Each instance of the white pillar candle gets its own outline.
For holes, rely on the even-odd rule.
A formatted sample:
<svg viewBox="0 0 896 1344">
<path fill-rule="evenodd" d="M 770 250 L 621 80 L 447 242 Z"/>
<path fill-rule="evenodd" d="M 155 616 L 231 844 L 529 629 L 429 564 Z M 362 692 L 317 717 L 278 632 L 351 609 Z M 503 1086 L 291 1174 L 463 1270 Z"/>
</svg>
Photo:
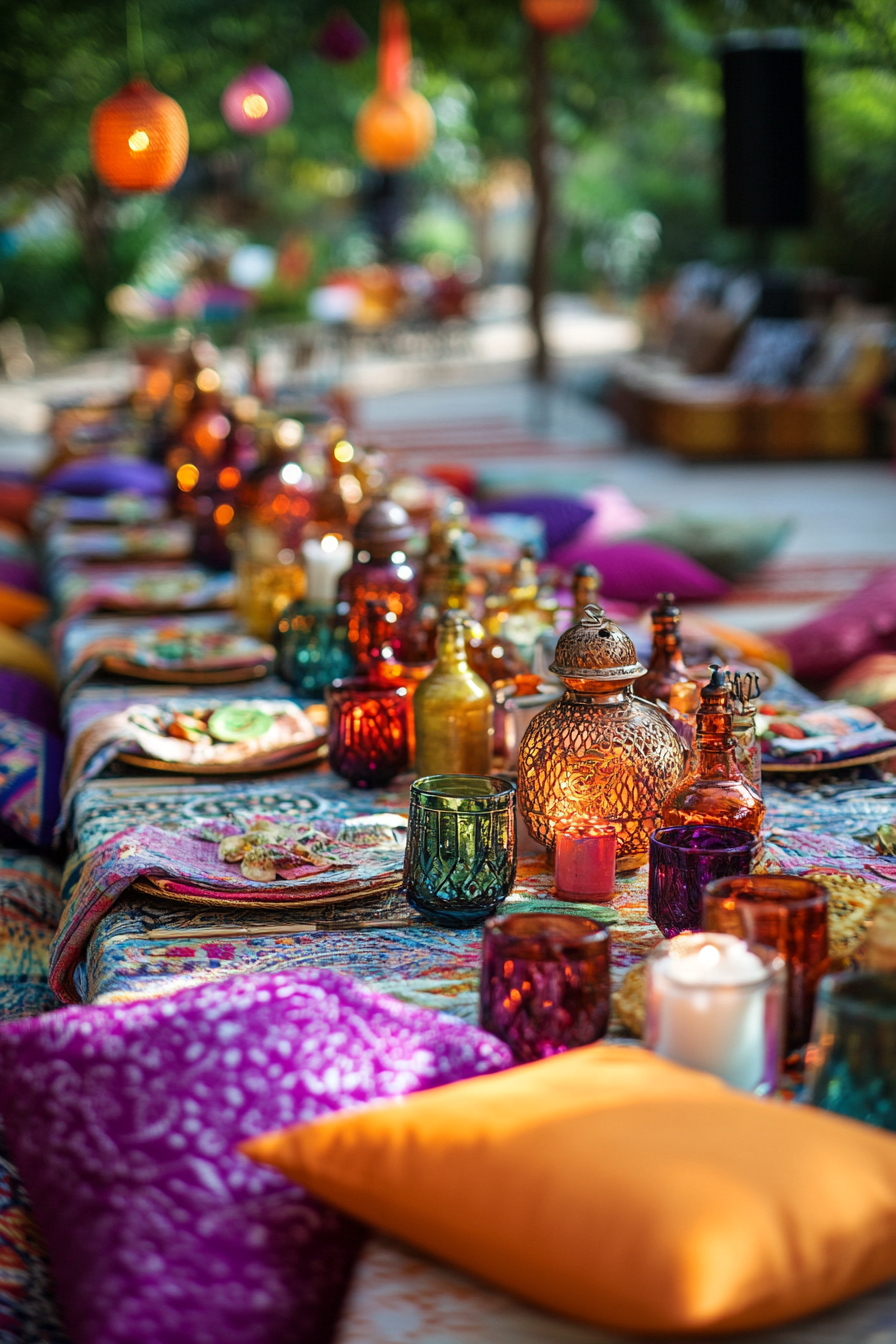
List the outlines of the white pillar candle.
<svg viewBox="0 0 896 1344">
<path fill-rule="evenodd" d="M 741 939 L 725 934 L 696 934 L 673 939 L 649 962 L 648 1044 L 658 1054 L 683 1065 L 714 1074 L 734 1086 L 753 1092 L 763 1083 L 768 1061 L 768 1033 L 766 1002 L 773 977 L 772 971 Z"/>
<path fill-rule="evenodd" d="M 333 534 L 327 534 L 319 540 L 315 539 L 306 540 L 301 547 L 307 580 L 306 601 L 319 603 L 333 603 L 336 599 L 339 578 L 352 565 L 353 549 L 351 543 Z"/>
</svg>

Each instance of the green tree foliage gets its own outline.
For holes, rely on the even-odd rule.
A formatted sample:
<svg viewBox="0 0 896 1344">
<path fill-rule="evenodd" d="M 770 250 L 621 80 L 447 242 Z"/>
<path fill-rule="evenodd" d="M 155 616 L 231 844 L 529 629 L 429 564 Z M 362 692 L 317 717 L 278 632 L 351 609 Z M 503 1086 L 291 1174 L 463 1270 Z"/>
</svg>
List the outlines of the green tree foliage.
<svg viewBox="0 0 896 1344">
<path fill-rule="evenodd" d="M 359 169 L 351 135 L 355 113 L 374 83 L 377 0 L 351 0 L 352 14 L 372 39 L 371 51 L 350 66 L 329 66 L 314 52 L 314 41 L 335 0 L 141 0 L 146 72 L 155 84 L 181 102 L 191 129 L 191 164 L 167 202 L 136 215 L 112 201 L 91 177 L 86 133 L 92 109 L 128 78 L 127 0 L 18 0 L 4 9 L 0 52 L 0 228 L 15 222 L 41 194 L 53 193 L 71 206 L 78 235 L 42 248 L 36 241 L 0 261 L 7 311 L 47 322 L 47 305 L 38 296 L 54 294 L 61 325 L 80 323 L 101 339 L 107 288 L 128 278 L 151 239 L 183 215 L 241 228 L 264 241 L 297 224 L 318 228 L 328 246 L 350 227 L 351 191 Z M 741 241 L 719 229 L 716 162 L 720 101 L 713 43 L 730 28 L 789 23 L 802 25 L 809 35 L 819 190 L 819 226 L 799 244 L 802 258 L 866 274 L 878 292 L 896 296 L 896 192 L 896 9 L 891 0 L 603 0 L 587 29 L 551 44 L 552 114 L 559 201 L 558 274 L 564 284 L 590 283 L 581 257 L 590 244 L 603 246 L 622 220 L 647 210 L 662 223 L 660 268 L 697 255 L 737 257 Z M 422 86 L 437 106 L 443 98 L 443 143 L 417 176 L 422 190 L 467 186 L 490 160 L 527 154 L 530 35 L 514 0 L 407 0 Z M 256 142 L 230 133 L 219 112 L 219 97 L 226 83 L 248 64 L 266 61 L 288 77 L 296 105 L 290 123 Z"/>
</svg>

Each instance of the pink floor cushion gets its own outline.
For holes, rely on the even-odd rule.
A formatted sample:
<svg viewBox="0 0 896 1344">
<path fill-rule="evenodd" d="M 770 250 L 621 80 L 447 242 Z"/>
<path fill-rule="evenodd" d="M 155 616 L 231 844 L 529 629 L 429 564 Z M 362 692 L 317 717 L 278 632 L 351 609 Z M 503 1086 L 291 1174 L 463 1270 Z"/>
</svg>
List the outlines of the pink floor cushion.
<svg viewBox="0 0 896 1344">
<path fill-rule="evenodd" d="M 0 1027 L 0 1110 L 8 1141 L 47 1243 L 63 1319 L 73 1344 L 327 1344 L 363 1232 L 357 1224 L 321 1204 L 273 1170 L 258 1167 L 235 1151 L 239 1141 L 339 1110 L 502 1069 L 513 1062 L 505 1046 L 474 1027 L 426 1009 L 405 1005 L 331 970 L 311 969 L 235 977 L 188 988 L 170 997 L 121 1005 L 74 1007 Z"/>
<path fill-rule="evenodd" d="M 697 562 L 678 552 L 651 542 L 636 540 L 623 540 L 604 544 L 573 542 L 557 549 L 550 556 L 551 560 L 564 568 L 571 569 L 580 564 L 593 564 L 602 576 L 601 593 L 608 598 L 644 604 L 654 601 L 658 591 L 673 591 L 679 601 L 706 601 L 720 598 L 729 590 L 726 583 Z"/>
<path fill-rule="evenodd" d="M 799 680 L 815 683 L 824 683 L 846 671 L 854 663 L 870 654 L 896 651 L 896 566 L 880 571 L 861 589 L 827 609 L 814 619 L 795 628 L 775 635 L 775 643 L 784 648 L 790 656 L 794 676 Z"/>
</svg>

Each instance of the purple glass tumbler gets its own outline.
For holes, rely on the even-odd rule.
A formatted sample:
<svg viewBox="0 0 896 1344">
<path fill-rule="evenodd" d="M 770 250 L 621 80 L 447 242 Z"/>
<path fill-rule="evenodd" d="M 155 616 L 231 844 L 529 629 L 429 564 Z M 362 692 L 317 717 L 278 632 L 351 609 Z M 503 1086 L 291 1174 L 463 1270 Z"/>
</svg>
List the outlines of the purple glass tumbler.
<svg viewBox="0 0 896 1344">
<path fill-rule="evenodd" d="M 520 913 L 487 919 L 484 932 L 480 994 L 480 1022 L 482 1027 L 506 1043 L 520 1062 L 530 1062 L 590 1043 L 606 1034 L 609 1015 L 609 932 L 596 921 L 585 917 L 554 914 Z"/>
<path fill-rule="evenodd" d="M 695 932 L 701 930 L 702 912 L 701 893 L 706 884 L 719 878 L 749 874 L 758 846 L 757 838 L 748 831 L 733 827 L 697 824 L 663 828 L 654 831 L 650 837 L 649 853 L 648 907 L 650 915 L 666 939 L 684 932 Z"/>
</svg>

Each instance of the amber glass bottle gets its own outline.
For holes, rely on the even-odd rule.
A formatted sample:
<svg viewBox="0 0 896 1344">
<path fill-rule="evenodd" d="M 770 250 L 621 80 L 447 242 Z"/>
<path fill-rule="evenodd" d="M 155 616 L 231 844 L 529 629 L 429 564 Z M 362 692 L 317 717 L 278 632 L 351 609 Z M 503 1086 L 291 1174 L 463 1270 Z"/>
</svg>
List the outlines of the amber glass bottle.
<svg viewBox="0 0 896 1344">
<path fill-rule="evenodd" d="M 680 612 L 673 593 L 658 593 L 657 605 L 651 612 L 653 632 L 653 647 L 647 671 L 634 685 L 635 694 L 642 699 L 655 703 L 661 701 L 668 704 L 672 690 L 678 683 L 690 681 L 690 676 L 682 655 L 679 632 Z"/>
<path fill-rule="evenodd" d="M 597 604 L 598 600 L 601 577 L 596 568 L 589 564 L 581 564 L 574 569 L 572 579 L 573 613 L 571 626 L 583 620 L 588 606 Z"/>
<path fill-rule="evenodd" d="M 662 807 L 661 826 L 712 824 L 738 827 L 756 834 L 760 832 L 765 813 L 765 804 L 744 776 L 737 763 L 728 690 L 725 675 L 718 666 L 713 666 L 711 680 L 701 693 L 701 706 L 698 711 L 692 764 L 683 778 L 671 791 Z"/>
<path fill-rule="evenodd" d="M 416 769 L 419 776 L 442 774 L 468 774 L 487 775 L 491 767 L 493 728 L 493 703 L 490 689 L 483 679 L 471 670 L 466 657 L 464 620 L 460 612 L 446 611 L 439 621 L 437 662 L 432 672 L 417 688 L 413 703 L 416 743 Z"/>
</svg>

